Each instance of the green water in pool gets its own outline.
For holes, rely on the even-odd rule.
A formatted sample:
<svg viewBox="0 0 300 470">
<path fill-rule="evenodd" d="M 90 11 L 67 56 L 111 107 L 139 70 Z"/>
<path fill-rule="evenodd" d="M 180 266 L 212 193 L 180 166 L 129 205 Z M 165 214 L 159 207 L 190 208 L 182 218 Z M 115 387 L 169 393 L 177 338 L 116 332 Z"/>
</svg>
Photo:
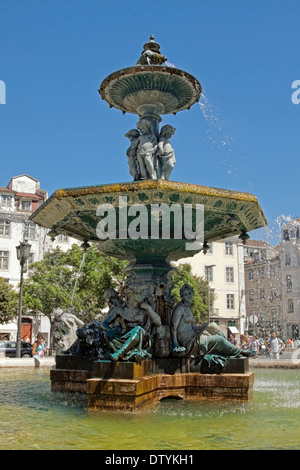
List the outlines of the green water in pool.
<svg viewBox="0 0 300 470">
<path fill-rule="evenodd" d="M 126 413 L 88 410 L 86 396 L 51 392 L 50 386 L 49 369 L 0 369 L 0 449 L 17 449 L 116 450 L 176 450 L 279 449 L 300 449 L 300 375 L 298 370 L 255 369 L 254 397 L 250 402 L 227 401 L 212 401 L 208 400 L 196 402 L 169 400 L 162 401 L 157 406 L 135 413 Z"/>
</svg>

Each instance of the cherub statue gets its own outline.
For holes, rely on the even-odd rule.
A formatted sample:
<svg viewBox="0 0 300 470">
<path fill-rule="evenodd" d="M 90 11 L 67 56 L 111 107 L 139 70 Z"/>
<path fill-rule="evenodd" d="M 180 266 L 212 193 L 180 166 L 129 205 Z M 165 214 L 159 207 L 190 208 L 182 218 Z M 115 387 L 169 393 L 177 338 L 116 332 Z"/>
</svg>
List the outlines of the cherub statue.
<svg viewBox="0 0 300 470">
<path fill-rule="evenodd" d="M 158 169 L 158 179 L 164 179 L 168 180 L 170 176 L 176 162 L 175 158 L 175 154 L 174 150 L 170 144 L 169 140 L 174 134 L 176 129 L 170 125 L 164 125 L 161 129 L 159 136 L 158 146 L 157 147 Z"/>
<path fill-rule="evenodd" d="M 157 179 L 157 174 L 156 170 L 157 164 L 156 152 L 157 148 L 157 140 L 156 136 L 152 132 L 151 121 L 145 119 L 141 119 L 137 124 L 137 128 L 140 130 L 141 134 L 138 140 L 137 156 L 139 165 L 140 173 L 140 179 Z"/>
<path fill-rule="evenodd" d="M 136 129 L 130 129 L 125 135 L 125 137 L 128 137 L 130 141 L 131 142 L 129 147 L 126 152 L 128 160 L 129 170 L 129 171 L 131 175 L 134 179 L 135 181 L 140 179 L 140 169 L 138 160 L 137 155 L 137 150 L 139 142 L 140 132 Z"/>
</svg>

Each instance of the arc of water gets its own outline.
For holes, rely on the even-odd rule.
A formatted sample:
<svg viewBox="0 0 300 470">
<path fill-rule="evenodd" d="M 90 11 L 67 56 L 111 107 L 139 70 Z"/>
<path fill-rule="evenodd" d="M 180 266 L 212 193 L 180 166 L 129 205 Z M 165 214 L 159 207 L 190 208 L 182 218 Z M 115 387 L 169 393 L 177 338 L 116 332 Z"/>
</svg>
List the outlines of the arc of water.
<svg viewBox="0 0 300 470">
<path fill-rule="evenodd" d="M 76 278 L 75 282 L 71 299 L 71 307 L 73 306 L 73 302 L 74 300 L 77 287 L 78 281 L 80 276 L 81 270 L 85 260 L 86 254 L 86 250 L 85 250 L 82 257 L 78 272 L 76 274 Z"/>
</svg>

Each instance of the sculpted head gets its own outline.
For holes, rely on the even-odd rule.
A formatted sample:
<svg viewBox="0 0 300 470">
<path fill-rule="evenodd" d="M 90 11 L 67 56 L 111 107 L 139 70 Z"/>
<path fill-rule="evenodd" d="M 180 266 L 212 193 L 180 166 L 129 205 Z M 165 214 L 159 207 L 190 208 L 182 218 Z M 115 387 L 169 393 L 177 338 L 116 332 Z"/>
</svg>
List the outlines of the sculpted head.
<svg viewBox="0 0 300 470">
<path fill-rule="evenodd" d="M 161 136 L 167 138 L 171 138 L 174 134 L 176 129 L 173 126 L 169 125 L 165 125 L 161 128 L 160 135 Z"/>
<path fill-rule="evenodd" d="M 103 297 L 109 305 L 110 307 L 115 306 L 122 304 L 122 302 L 117 291 L 116 290 L 112 288 L 108 288 L 104 293 Z"/>
<path fill-rule="evenodd" d="M 181 287 L 180 291 L 180 295 L 183 302 L 191 303 L 193 299 L 194 295 L 194 290 L 190 285 L 186 284 L 185 284 Z"/>
<path fill-rule="evenodd" d="M 129 138 L 131 140 L 138 138 L 140 136 L 140 132 L 136 129 L 132 129 L 128 131 L 125 135 L 125 137 Z"/>
<path fill-rule="evenodd" d="M 151 133 L 152 126 L 150 121 L 146 119 L 140 119 L 137 123 L 137 127 L 141 132 L 143 134 Z"/>
<path fill-rule="evenodd" d="M 54 348 L 57 354 L 59 354 L 71 347 L 77 338 L 76 333 L 77 328 L 83 325 L 82 321 L 74 315 L 68 311 L 64 312 L 60 309 L 57 309 L 54 313 L 55 318 L 55 322 L 53 328 L 54 344 Z"/>
</svg>

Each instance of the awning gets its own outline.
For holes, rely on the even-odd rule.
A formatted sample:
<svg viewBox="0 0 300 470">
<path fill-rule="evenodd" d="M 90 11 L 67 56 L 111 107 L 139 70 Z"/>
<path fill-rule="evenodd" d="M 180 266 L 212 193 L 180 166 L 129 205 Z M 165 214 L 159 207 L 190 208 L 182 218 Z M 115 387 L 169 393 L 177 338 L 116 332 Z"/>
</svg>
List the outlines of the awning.
<svg viewBox="0 0 300 470">
<path fill-rule="evenodd" d="M 0 331 L 1 333 L 16 332 L 17 330 L 17 324 L 13 322 L 9 323 L 0 325 Z"/>
<path fill-rule="evenodd" d="M 239 334 L 239 333 L 238 329 L 234 326 L 230 326 L 228 327 L 231 333 L 236 334 L 236 333 Z"/>
</svg>

